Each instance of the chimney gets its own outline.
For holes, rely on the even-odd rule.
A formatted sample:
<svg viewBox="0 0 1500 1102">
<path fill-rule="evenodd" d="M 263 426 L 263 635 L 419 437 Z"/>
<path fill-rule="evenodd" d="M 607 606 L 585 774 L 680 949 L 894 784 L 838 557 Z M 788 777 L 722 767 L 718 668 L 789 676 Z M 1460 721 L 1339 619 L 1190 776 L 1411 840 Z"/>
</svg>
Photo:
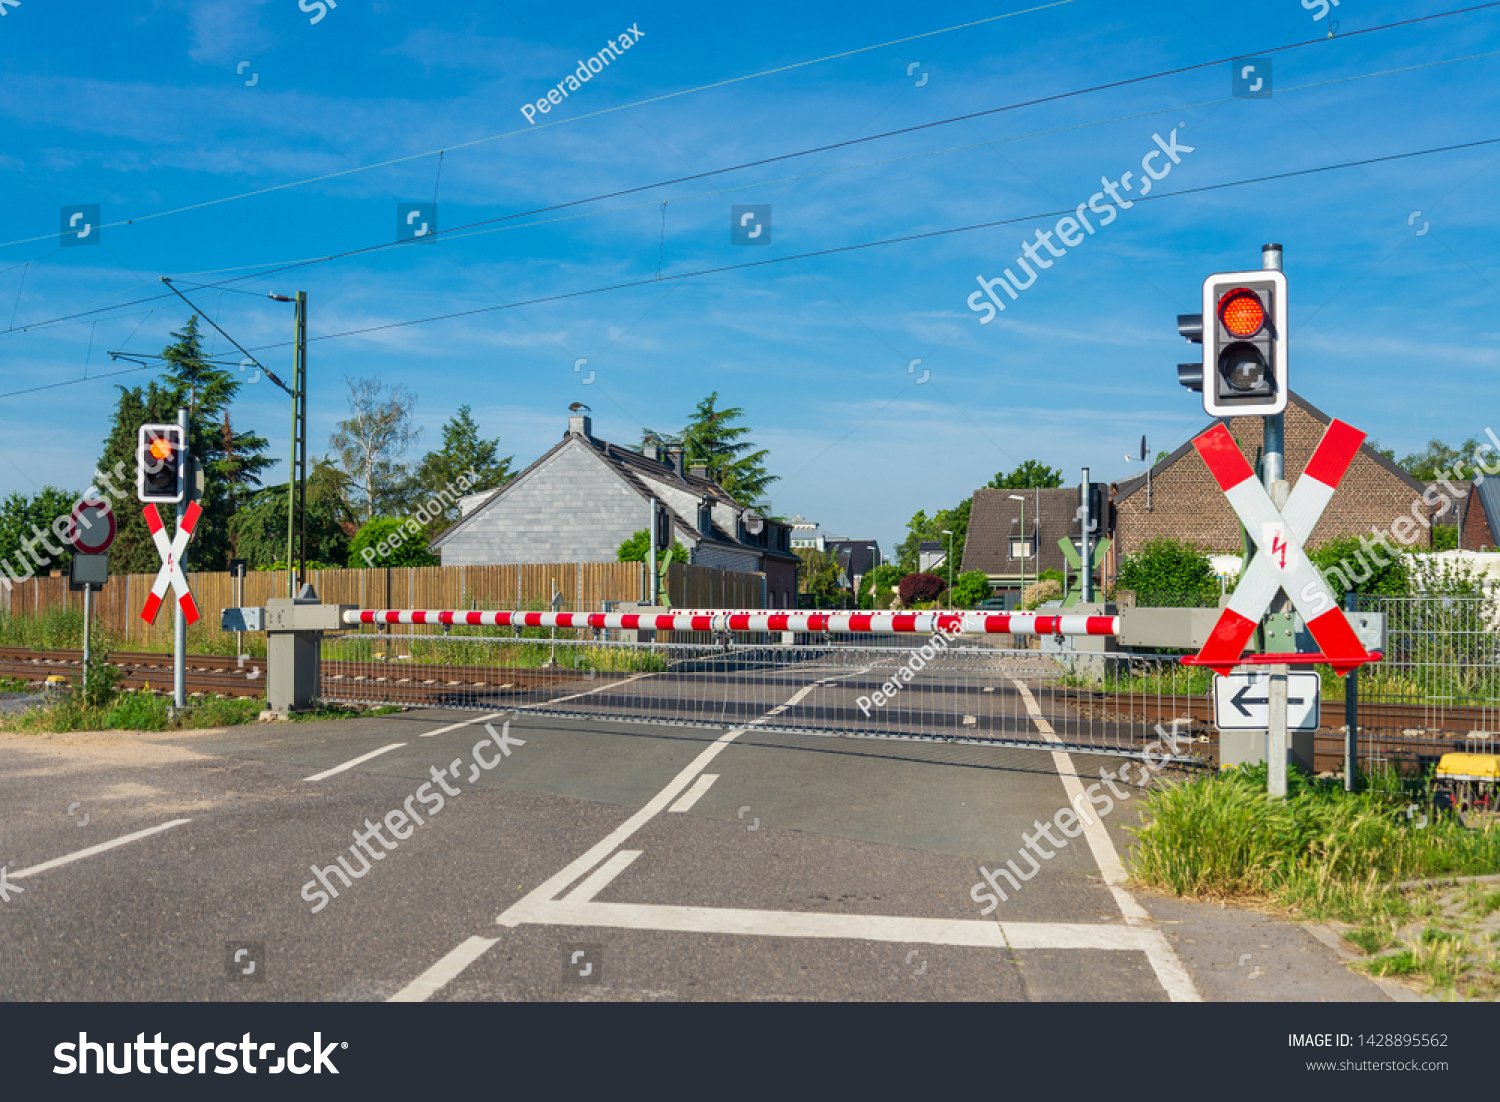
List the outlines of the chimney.
<svg viewBox="0 0 1500 1102">
<path fill-rule="evenodd" d="M 643 442 L 642 453 L 645 458 L 654 461 L 660 461 L 660 453 L 659 442 L 654 438 L 650 438 Z"/>
<path fill-rule="evenodd" d="M 591 419 L 587 414 L 581 412 L 570 414 L 568 431 L 570 435 L 580 436 L 586 439 L 592 439 L 591 424 Z"/>
<path fill-rule="evenodd" d="M 667 463 L 680 478 L 683 473 L 684 448 L 679 445 L 669 445 L 666 450 Z"/>
<path fill-rule="evenodd" d="M 692 476 L 701 479 L 709 479 L 707 464 L 698 463 L 694 463 L 689 469 Z"/>
</svg>

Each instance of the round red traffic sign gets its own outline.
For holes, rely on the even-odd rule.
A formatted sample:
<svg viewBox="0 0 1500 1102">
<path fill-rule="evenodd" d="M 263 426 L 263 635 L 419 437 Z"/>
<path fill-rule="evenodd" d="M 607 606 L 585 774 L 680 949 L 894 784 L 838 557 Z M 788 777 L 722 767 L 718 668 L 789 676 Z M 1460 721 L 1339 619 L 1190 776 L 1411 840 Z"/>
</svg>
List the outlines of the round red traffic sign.
<svg viewBox="0 0 1500 1102">
<path fill-rule="evenodd" d="M 73 524 L 73 537 L 70 542 L 75 551 L 85 554 L 103 554 L 114 541 L 117 529 L 116 520 L 108 502 L 102 499 L 82 499 L 75 504 L 71 513 Z"/>
</svg>

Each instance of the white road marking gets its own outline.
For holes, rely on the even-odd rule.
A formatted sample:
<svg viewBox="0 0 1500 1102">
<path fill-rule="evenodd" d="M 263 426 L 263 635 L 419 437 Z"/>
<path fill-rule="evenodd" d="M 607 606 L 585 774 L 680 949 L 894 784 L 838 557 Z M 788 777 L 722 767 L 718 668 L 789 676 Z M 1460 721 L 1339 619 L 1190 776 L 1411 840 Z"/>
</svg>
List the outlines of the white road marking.
<svg viewBox="0 0 1500 1102">
<path fill-rule="evenodd" d="M 571 892 L 565 898 L 568 902 L 585 903 L 590 901 L 643 853 L 637 850 L 620 850 L 602 865 L 587 877 Z"/>
<path fill-rule="evenodd" d="M 508 712 L 498 712 L 453 724 L 422 734 L 420 737 L 426 738 L 444 734 L 468 726 L 489 721 L 508 714 Z"/>
<path fill-rule="evenodd" d="M 699 776 L 691 788 L 669 808 L 669 813 L 683 813 L 689 811 L 695 804 L 708 790 L 718 778 L 718 774 L 705 774 Z"/>
<path fill-rule="evenodd" d="M 387 1001 L 392 1002 L 422 1002 L 427 1000 L 496 943 L 497 939 L 490 939 L 474 936 L 462 943 Z"/>
<path fill-rule="evenodd" d="M 695 933 L 858 940 L 1034 950 L 1147 950 L 1157 931 L 1120 925 L 1055 923 L 999 923 L 986 919 L 946 919 L 892 916 L 575 901 L 572 894 L 562 900 L 540 901 L 528 907 L 521 920 L 531 923 Z"/>
<path fill-rule="evenodd" d="M 1097 864 L 1127 923 L 1148 937 L 1142 946 L 1159 982 L 1173 1002 L 1198 1002 L 1201 998 L 1187 972 L 1161 931 L 1145 925 L 1150 919 L 1149 914 L 1124 887 L 1128 877 L 1101 817 L 1095 814 L 1069 753 L 1053 750 L 1052 757 L 1065 789 L 1069 803 L 1084 826 L 1084 833 Z M 1011 677 L 1035 725 L 1048 742 L 1061 743 L 1024 682 Z"/>
<path fill-rule="evenodd" d="M 89 847 L 71 854 L 50 860 L 8 875 L 9 880 L 20 880 L 121 846 L 190 822 L 190 819 L 178 819 Z"/>
<path fill-rule="evenodd" d="M 619 687 L 644 677 L 653 676 L 652 672 L 644 672 L 617 682 L 610 682 L 586 691 L 550 700 L 545 702 L 547 707 L 563 702 L 587 696 L 605 689 Z"/>
<path fill-rule="evenodd" d="M 317 774 L 304 778 L 305 782 L 316 782 L 350 769 L 391 750 L 405 746 L 407 743 L 395 743 L 369 752 L 337 766 Z"/>
</svg>

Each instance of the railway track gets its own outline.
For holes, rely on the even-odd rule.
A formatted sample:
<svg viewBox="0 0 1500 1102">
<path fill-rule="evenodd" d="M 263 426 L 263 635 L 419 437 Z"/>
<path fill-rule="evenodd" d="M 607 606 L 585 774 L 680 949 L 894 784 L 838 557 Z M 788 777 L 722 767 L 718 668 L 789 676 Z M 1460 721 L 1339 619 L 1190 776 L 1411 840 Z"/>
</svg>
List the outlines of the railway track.
<svg viewBox="0 0 1500 1102">
<path fill-rule="evenodd" d="M 468 699 L 521 702 L 539 690 L 590 680 L 585 673 L 569 670 L 390 663 L 326 661 L 321 664 L 325 691 L 342 699 L 384 701 L 396 695 L 406 703 L 461 703 Z M 266 659 L 257 657 L 241 659 L 231 656 L 187 655 L 187 693 L 247 697 L 264 697 Z M 0 675 L 42 685 L 50 676 L 60 676 L 76 687 L 82 676 L 82 650 L 0 647 Z M 109 664 L 122 672 L 121 688 L 170 690 L 173 684 L 173 656 L 156 652 L 108 652 Z"/>
</svg>

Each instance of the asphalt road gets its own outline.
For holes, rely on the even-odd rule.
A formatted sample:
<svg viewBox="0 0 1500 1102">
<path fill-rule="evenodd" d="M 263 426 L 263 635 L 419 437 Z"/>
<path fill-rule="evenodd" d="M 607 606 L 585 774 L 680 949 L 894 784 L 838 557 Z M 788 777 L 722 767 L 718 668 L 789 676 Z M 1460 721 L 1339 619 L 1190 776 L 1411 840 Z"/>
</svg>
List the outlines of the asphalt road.
<svg viewBox="0 0 1500 1102">
<path fill-rule="evenodd" d="M 1016 856 L 1026 833 L 1122 759 L 993 746 L 825 736 L 769 729 L 804 699 L 855 690 L 837 679 L 864 676 L 844 667 L 789 680 L 737 728 L 526 715 L 486 722 L 484 712 L 428 709 L 373 719 L 156 734 L 0 736 L 0 864 L 8 864 L 0 907 L 0 998 L 8 1000 L 1120 1000 L 1305 998 L 1386 999 L 1298 926 L 1145 896 L 1123 887 L 1115 856 L 1129 844 L 1129 800 L 1061 849 L 988 916 L 970 894 L 985 867 Z M 1003 689 L 1042 739 L 1070 718 L 1015 684 Z M 366 833 L 367 855 L 351 839 L 374 824 L 386 842 Z"/>
</svg>

